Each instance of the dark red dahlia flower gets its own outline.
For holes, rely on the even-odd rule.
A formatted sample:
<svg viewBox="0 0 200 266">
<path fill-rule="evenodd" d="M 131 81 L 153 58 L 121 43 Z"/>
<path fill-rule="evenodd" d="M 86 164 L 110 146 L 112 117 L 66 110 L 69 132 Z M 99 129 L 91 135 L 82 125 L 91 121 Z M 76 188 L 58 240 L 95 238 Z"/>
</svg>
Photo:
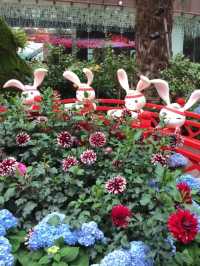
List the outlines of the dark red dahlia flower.
<svg viewBox="0 0 200 266">
<path fill-rule="evenodd" d="M 118 194 L 122 193 L 126 188 L 126 185 L 127 183 L 125 178 L 121 176 L 117 176 L 107 181 L 105 187 L 106 189 L 109 193 Z"/>
<path fill-rule="evenodd" d="M 62 146 L 64 148 L 68 148 L 72 146 L 73 142 L 73 141 L 72 137 L 70 133 L 66 131 L 64 131 L 60 133 L 57 136 L 57 141 L 58 145 Z"/>
<path fill-rule="evenodd" d="M 178 209 L 178 210 L 170 215 L 168 219 L 167 226 L 169 231 L 170 231 L 174 238 L 176 238 L 176 239 L 184 244 L 187 244 L 194 240 L 198 232 L 198 221 L 195 215 L 193 214 L 188 210 Z"/>
<path fill-rule="evenodd" d="M 90 165 L 94 164 L 97 159 L 96 153 L 92 150 L 89 150 L 89 149 L 85 151 L 81 154 L 80 159 L 82 163 L 86 165 Z"/>
<path fill-rule="evenodd" d="M 168 157 L 169 156 L 166 156 L 160 153 L 156 153 L 158 154 L 153 154 L 151 158 L 151 163 L 155 165 L 160 164 L 161 166 L 165 166 L 167 165 Z"/>
<path fill-rule="evenodd" d="M 30 135 L 25 132 L 23 132 L 19 133 L 16 137 L 16 142 L 18 146 L 24 146 L 29 142 L 31 138 Z"/>
<path fill-rule="evenodd" d="M 122 205 L 117 205 L 112 208 L 112 210 L 111 215 L 113 224 L 117 227 L 119 227 L 126 228 L 128 225 L 130 219 L 132 215 L 132 214 L 131 210 L 127 207 Z"/>
<path fill-rule="evenodd" d="M 92 134 L 91 134 L 89 138 L 89 142 L 92 147 L 103 147 L 106 143 L 106 137 L 104 133 L 102 132 L 96 132 Z"/>
<path fill-rule="evenodd" d="M 16 170 L 17 164 L 18 164 L 15 158 L 10 158 L 12 157 L 4 159 L 1 163 L 0 161 L 0 176 L 8 176 L 13 175 Z"/>
<path fill-rule="evenodd" d="M 177 186 L 176 186 L 179 191 L 181 195 L 182 199 L 183 202 L 188 204 L 192 204 L 192 198 L 191 191 L 190 187 L 185 183 L 184 182 L 177 184 Z"/>
<path fill-rule="evenodd" d="M 75 157 L 71 156 L 66 157 L 68 158 L 63 159 L 62 164 L 63 171 L 64 171 L 66 172 L 69 168 L 78 164 L 78 161 Z"/>
</svg>

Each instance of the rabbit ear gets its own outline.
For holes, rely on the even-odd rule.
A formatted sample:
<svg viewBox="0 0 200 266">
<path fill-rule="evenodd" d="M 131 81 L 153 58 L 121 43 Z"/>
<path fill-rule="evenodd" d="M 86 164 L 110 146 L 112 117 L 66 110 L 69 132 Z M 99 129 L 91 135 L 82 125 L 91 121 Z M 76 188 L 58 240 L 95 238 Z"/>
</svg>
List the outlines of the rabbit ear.
<svg viewBox="0 0 200 266">
<path fill-rule="evenodd" d="M 14 79 L 12 79 L 8 81 L 3 85 L 3 89 L 4 88 L 14 87 L 19 89 L 23 91 L 25 90 L 25 86 L 18 80 Z"/>
<path fill-rule="evenodd" d="M 200 100 L 200 90 L 195 90 L 191 95 L 189 99 L 186 103 L 184 107 L 183 106 L 184 110 L 187 110 L 192 106 L 199 100 Z"/>
<path fill-rule="evenodd" d="M 94 76 L 91 70 L 87 68 L 84 68 L 83 71 L 87 78 L 87 84 L 90 86 L 92 83 Z"/>
<path fill-rule="evenodd" d="M 169 89 L 168 81 L 167 83 L 166 81 L 159 79 L 153 79 L 155 80 L 150 80 L 151 84 L 153 84 L 155 87 L 159 95 L 166 103 L 168 105 L 170 104 Z"/>
<path fill-rule="evenodd" d="M 34 72 L 34 82 L 33 86 L 37 88 L 38 87 L 40 86 L 44 79 L 48 71 L 46 69 L 40 68 L 38 70 L 37 68 Z"/>
<path fill-rule="evenodd" d="M 136 89 L 137 91 L 141 91 L 149 87 L 151 84 L 150 80 L 146 77 L 142 75 L 141 74 L 140 79 L 137 85 Z"/>
<path fill-rule="evenodd" d="M 118 80 L 121 86 L 125 91 L 129 91 L 129 87 L 128 78 L 126 73 L 124 69 L 119 69 L 117 72 L 117 74 Z"/>
<path fill-rule="evenodd" d="M 71 71 L 65 71 L 63 74 L 64 78 L 66 78 L 67 79 L 73 83 L 74 83 L 79 87 L 81 83 L 77 75 Z"/>
</svg>

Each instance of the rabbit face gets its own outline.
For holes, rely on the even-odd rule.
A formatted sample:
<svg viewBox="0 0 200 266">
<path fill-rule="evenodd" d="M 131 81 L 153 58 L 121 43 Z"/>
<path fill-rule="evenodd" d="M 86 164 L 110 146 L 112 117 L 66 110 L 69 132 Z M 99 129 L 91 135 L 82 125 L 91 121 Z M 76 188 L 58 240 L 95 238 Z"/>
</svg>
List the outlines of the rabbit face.
<svg viewBox="0 0 200 266">
<path fill-rule="evenodd" d="M 137 91 L 133 90 L 129 90 L 129 91 L 126 96 L 125 99 L 125 105 L 128 110 L 134 111 L 138 111 L 142 109 L 145 105 L 146 104 L 146 100 L 143 94 Z"/>
<path fill-rule="evenodd" d="M 76 90 L 76 96 L 77 100 L 82 102 L 83 101 L 87 99 L 90 100 L 94 100 L 95 98 L 95 93 L 94 89 L 90 87 L 89 87 L 86 83 L 84 87 L 84 84 L 82 84 L 81 88 L 78 88 L 77 92 Z"/>
<path fill-rule="evenodd" d="M 183 125 L 184 125 L 186 118 L 184 114 L 184 109 L 180 107 L 180 105 L 176 104 L 172 104 L 165 106 L 167 107 L 162 108 L 159 115 L 160 119 L 164 121 L 165 125 L 170 128 L 177 128 L 182 126 Z"/>
</svg>

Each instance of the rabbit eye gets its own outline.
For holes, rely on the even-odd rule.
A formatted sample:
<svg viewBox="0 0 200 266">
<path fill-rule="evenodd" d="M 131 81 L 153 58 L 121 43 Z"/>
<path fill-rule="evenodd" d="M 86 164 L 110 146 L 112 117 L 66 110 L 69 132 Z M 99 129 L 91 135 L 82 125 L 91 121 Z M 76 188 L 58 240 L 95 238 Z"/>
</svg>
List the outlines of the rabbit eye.
<svg viewBox="0 0 200 266">
<path fill-rule="evenodd" d="M 182 118 L 178 117 L 175 119 L 179 120 Z"/>
<path fill-rule="evenodd" d="M 168 114 L 165 112 L 163 112 L 162 115 L 165 116 Z"/>
<path fill-rule="evenodd" d="M 135 103 L 138 103 L 138 100 L 135 100 Z"/>
</svg>

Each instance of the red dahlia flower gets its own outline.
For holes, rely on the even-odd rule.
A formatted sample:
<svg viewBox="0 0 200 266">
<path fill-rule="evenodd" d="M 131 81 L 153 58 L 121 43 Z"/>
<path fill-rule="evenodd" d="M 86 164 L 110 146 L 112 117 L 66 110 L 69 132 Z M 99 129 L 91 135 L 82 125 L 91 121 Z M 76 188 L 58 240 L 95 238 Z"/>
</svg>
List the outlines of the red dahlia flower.
<svg viewBox="0 0 200 266">
<path fill-rule="evenodd" d="M 198 232 L 198 221 L 194 214 L 193 214 L 188 210 L 186 210 L 178 209 L 176 212 L 172 213 L 168 219 L 167 225 L 168 229 L 176 239 L 184 244 L 187 244 L 194 240 Z"/>
<path fill-rule="evenodd" d="M 116 194 L 120 194 L 121 193 L 126 189 L 126 185 L 127 183 L 125 178 L 121 176 L 117 176 L 107 181 L 105 186 L 107 191 L 110 193 Z"/>
<path fill-rule="evenodd" d="M 191 191 L 190 187 L 185 183 L 183 182 L 178 184 L 176 185 L 178 186 L 176 186 L 180 193 L 182 198 L 183 202 L 188 204 L 192 204 L 192 198 Z"/>
<path fill-rule="evenodd" d="M 16 137 L 16 142 L 18 146 L 24 146 L 29 142 L 31 138 L 30 139 L 30 135 L 25 132 L 23 132 L 19 133 Z"/>
<path fill-rule="evenodd" d="M 106 143 L 106 137 L 104 133 L 100 132 L 96 132 L 92 134 L 91 134 L 89 138 L 89 142 L 92 147 L 103 147 Z"/>
<path fill-rule="evenodd" d="M 68 148 L 72 146 L 73 142 L 73 141 L 72 137 L 70 133 L 66 131 L 62 131 L 64 132 L 60 132 L 57 136 L 57 141 L 58 145 L 62 146 L 64 148 Z"/>
<path fill-rule="evenodd" d="M 117 205 L 112 208 L 112 210 L 111 215 L 113 224 L 117 227 L 119 227 L 126 228 L 128 225 L 130 219 L 132 215 L 132 214 L 131 210 L 127 207 L 122 205 Z"/>
</svg>

